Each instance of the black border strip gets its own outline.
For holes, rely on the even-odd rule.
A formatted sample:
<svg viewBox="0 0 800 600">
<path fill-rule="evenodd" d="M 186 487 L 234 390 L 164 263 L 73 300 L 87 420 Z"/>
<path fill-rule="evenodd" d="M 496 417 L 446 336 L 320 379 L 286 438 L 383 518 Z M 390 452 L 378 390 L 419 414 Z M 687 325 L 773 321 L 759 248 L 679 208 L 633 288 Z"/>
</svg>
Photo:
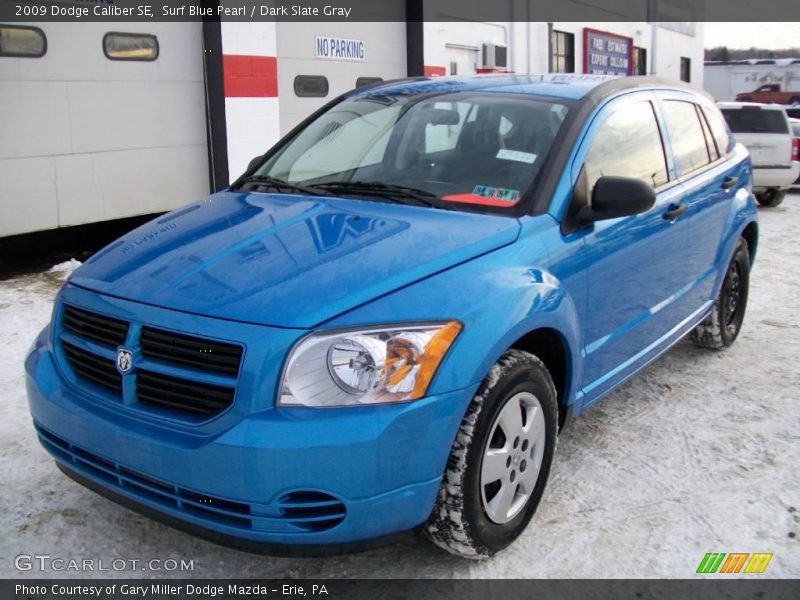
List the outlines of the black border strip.
<svg viewBox="0 0 800 600">
<path fill-rule="evenodd" d="M 209 186 L 212 193 L 226 189 L 229 185 L 229 174 L 225 104 L 222 36 L 220 19 L 204 19 L 202 23 L 204 74 L 206 109 L 207 145 L 209 169 Z M 219 2 L 204 0 L 205 6 L 216 6 Z"/>
</svg>

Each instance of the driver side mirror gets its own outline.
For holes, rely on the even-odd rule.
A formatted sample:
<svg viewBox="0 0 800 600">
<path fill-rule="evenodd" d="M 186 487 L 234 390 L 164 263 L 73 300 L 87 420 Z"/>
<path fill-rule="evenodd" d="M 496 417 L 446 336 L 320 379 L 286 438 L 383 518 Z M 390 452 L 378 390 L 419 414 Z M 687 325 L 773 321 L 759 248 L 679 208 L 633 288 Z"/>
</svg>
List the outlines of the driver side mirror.
<svg viewBox="0 0 800 600">
<path fill-rule="evenodd" d="M 580 222 L 587 223 L 639 214 L 652 208 L 655 202 L 655 192 L 652 186 L 639 179 L 627 177 L 609 176 L 603 176 L 597 180 L 594 187 L 590 206 L 585 206 L 579 211 L 577 218 Z"/>
</svg>

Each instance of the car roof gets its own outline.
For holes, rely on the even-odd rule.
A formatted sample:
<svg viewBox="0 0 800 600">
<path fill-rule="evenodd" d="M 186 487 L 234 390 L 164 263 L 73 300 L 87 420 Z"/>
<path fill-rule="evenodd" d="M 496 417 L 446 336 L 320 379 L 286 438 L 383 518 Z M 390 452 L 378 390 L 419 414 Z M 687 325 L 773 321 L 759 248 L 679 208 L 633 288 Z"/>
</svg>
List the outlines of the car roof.
<svg viewBox="0 0 800 600">
<path fill-rule="evenodd" d="M 681 82 L 651 77 L 624 77 L 584 74 L 554 74 L 490 74 L 448 77 L 425 77 L 384 82 L 356 89 L 348 95 L 355 96 L 375 94 L 400 95 L 429 94 L 469 91 L 492 93 L 511 93 L 559 98 L 570 100 L 580 100 L 592 98 L 596 100 L 627 89 L 679 89 L 706 96 L 706 92 L 687 86 Z"/>
<path fill-rule="evenodd" d="M 732 109 L 748 107 L 755 107 L 763 109 L 785 111 L 785 107 L 779 104 L 769 103 L 743 102 L 727 101 L 725 102 L 718 102 L 717 104 L 720 109 Z"/>
</svg>

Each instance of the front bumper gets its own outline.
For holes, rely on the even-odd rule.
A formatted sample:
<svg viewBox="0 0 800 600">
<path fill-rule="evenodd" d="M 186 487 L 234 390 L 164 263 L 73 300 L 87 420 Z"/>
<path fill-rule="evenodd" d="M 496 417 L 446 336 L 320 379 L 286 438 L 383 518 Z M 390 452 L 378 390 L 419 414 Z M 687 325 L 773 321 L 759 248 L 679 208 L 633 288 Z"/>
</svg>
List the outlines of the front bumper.
<svg viewBox="0 0 800 600">
<path fill-rule="evenodd" d="M 113 499 L 210 539 L 251 550 L 260 546 L 268 553 L 291 554 L 291 547 L 312 555 L 360 549 L 371 540 L 393 541 L 395 534 L 411 531 L 423 524 L 431 511 L 455 434 L 475 388 L 470 388 L 401 405 L 334 409 L 271 408 L 224 421 L 226 429 L 195 435 L 131 415 L 108 410 L 86 399 L 63 378 L 55 363 L 47 329 L 38 338 L 26 360 L 26 382 L 31 413 L 43 445 L 70 476 Z"/>
</svg>

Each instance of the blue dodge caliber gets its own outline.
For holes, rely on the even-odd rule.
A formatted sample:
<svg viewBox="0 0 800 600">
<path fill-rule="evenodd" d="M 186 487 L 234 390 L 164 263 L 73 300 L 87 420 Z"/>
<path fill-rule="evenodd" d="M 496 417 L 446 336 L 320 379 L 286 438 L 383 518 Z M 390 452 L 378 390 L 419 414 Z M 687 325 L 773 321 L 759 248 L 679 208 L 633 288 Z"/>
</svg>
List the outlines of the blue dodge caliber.
<svg viewBox="0 0 800 600">
<path fill-rule="evenodd" d="M 313 115 L 261 157 L 226 191 L 162 216 L 103 249 L 73 274 L 57 296 L 51 324 L 38 336 L 26 360 L 28 394 L 36 433 L 66 475 L 122 504 L 213 540 L 271 554 L 318 554 L 356 550 L 421 531 L 442 549 L 470 558 L 490 557 L 521 535 L 543 497 L 560 427 L 688 335 L 700 346 L 719 350 L 734 342 L 742 325 L 757 234 L 749 155 L 733 139 L 712 99 L 687 87 L 654 79 L 505 75 L 386 83 L 344 94 Z"/>
</svg>

